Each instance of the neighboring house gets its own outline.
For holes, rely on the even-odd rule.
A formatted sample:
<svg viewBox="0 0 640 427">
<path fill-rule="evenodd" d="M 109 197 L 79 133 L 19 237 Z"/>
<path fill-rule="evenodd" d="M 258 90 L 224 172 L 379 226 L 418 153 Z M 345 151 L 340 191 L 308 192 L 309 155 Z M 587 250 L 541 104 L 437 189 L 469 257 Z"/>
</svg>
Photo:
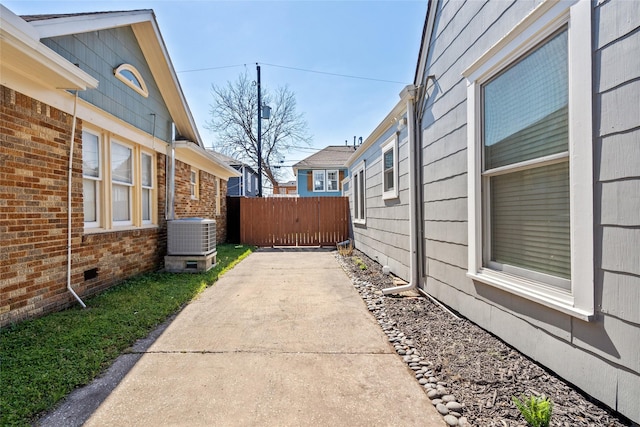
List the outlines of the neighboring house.
<svg viewBox="0 0 640 427">
<path fill-rule="evenodd" d="M 342 196 L 342 181 L 347 175 L 346 161 L 355 152 L 355 147 L 346 145 L 328 146 L 316 153 L 297 163 L 292 167 L 295 177 L 296 175 L 297 192 L 300 197 L 333 196 Z"/>
<path fill-rule="evenodd" d="M 160 268 L 166 251 L 167 219 L 190 217 L 216 218 L 218 241 L 224 241 L 226 230 L 225 192 L 227 179 L 239 173 L 206 153 L 151 10 L 19 17 L 0 4 L 0 174 L 2 181 L 0 188 L 0 234 L 2 253 L 0 260 L 0 326 L 66 307 L 131 276 Z"/>
<path fill-rule="evenodd" d="M 233 168 L 240 173 L 240 176 L 230 178 L 228 182 L 227 195 L 230 196 L 257 197 L 258 193 L 258 174 L 251 166 L 241 161 L 218 152 L 211 150 L 207 150 L 220 160 Z"/>
<path fill-rule="evenodd" d="M 286 182 L 282 183 L 278 183 L 274 189 L 273 196 L 297 196 L 297 184 L 296 180 Z"/>
<path fill-rule="evenodd" d="M 348 161 L 350 180 L 349 191 L 356 246 L 408 281 L 408 286 L 384 291 L 388 294 L 415 286 L 439 300 L 605 404 L 638 423 L 640 419 L 640 214 L 640 62 L 631 52 L 640 52 L 640 2 L 601 1 L 475 2 L 457 3 L 434 0 L 429 2 L 414 84 L 402 90 L 400 102 Z M 387 154 L 397 146 L 397 158 Z"/>
</svg>

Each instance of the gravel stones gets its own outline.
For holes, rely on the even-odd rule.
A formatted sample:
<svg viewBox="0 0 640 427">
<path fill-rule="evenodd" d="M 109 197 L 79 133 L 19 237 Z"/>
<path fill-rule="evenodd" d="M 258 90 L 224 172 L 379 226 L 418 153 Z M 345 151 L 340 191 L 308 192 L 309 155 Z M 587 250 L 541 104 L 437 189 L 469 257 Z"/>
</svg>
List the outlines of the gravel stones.
<svg viewBox="0 0 640 427">
<path fill-rule="evenodd" d="M 378 322 L 398 356 L 417 356 L 418 362 L 412 357 L 405 362 L 434 405 L 442 404 L 450 411 L 442 417 L 449 426 L 523 427 L 526 423 L 511 400 L 511 396 L 542 394 L 551 397 L 554 403 L 552 425 L 567 427 L 623 427 L 633 425 L 609 410 L 591 401 L 570 385 L 465 318 L 456 319 L 426 297 L 407 294 L 382 296 L 381 289 L 394 286 L 393 278 L 382 274 L 381 266 L 356 249 L 353 253 L 367 265 L 367 270 L 360 270 L 350 257 L 343 257 L 336 254 L 336 258 L 350 278 L 374 317 Z M 451 395 L 455 399 L 447 403 L 442 397 Z"/>
</svg>

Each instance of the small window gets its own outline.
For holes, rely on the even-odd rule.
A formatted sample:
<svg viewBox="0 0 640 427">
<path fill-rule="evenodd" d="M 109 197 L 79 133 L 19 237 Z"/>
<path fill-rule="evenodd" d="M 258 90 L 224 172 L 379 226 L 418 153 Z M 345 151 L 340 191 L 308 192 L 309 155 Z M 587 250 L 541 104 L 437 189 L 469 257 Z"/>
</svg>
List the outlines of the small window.
<svg viewBox="0 0 640 427">
<path fill-rule="evenodd" d="M 145 83 L 141 75 L 135 67 L 130 64 L 122 64 L 114 70 L 114 74 L 116 78 L 117 78 L 144 97 L 148 97 L 149 93 Z"/>
<path fill-rule="evenodd" d="M 152 194 L 153 188 L 153 167 L 152 156 L 143 152 L 141 155 L 141 179 L 142 197 L 141 201 L 142 221 L 144 223 L 151 223 L 152 219 L 153 205 L 152 206 L 153 200 Z"/>
<path fill-rule="evenodd" d="M 323 170 L 314 170 L 313 173 L 313 191 L 316 192 L 322 192 L 326 191 L 325 182 L 325 171 Z"/>
<path fill-rule="evenodd" d="M 382 161 L 383 183 L 383 199 L 390 199 L 398 197 L 398 173 L 397 162 L 398 164 L 397 155 L 397 137 L 395 135 L 383 144 L 382 149 Z"/>
<path fill-rule="evenodd" d="M 83 130 L 82 135 L 82 155 L 83 177 L 83 200 L 84 222 L 85 227 L 98 227 L 100 224 L 100 206 L 102 173 L 101 162 L 101 145 L 99 136 Z"/>
<path fill-rule="evenodd" d="M 329 191 L 334 192 L 339 191 L 339 174 L 337 170 L 329 170 L 326 172 L 327 180 L 327 191 Z"/>
<path fill-rule="evenodd" d="M 215 212 L 216 216 L 221 214 L 222 186 L 222 182 L 220 178 L 216 176 L 215 180 L 216 202 L 215 208 Z"/>
<path fill-rule="evenodd" d="M 365 168 L 365 164 L 363 161 L 359 166 L 354 169 L 352 180 L 353 181 L 352 190 L 353 200 L 354 222 L 360 224 L 366 224 L 366 187 Z"/>
<path fill-rule="evenodd" d="M 111 148 L 111 164 L 112 186 L 112 212 L 114 225 L 132 225 L 132 220 L 131 209 L 132 211 L 131 195 L 133 184 L 133 164 L 132 160 L 133 150 L 129 147 L 120 144 L 112 141 Z"/>
<path fill-rule="evenodd" d="M 198 199 L 199 197 L 199 174 L 197 170 L 193 169 L 192 169 L 190 173 L 190 191 L 191 199 Z"/>
</svg>

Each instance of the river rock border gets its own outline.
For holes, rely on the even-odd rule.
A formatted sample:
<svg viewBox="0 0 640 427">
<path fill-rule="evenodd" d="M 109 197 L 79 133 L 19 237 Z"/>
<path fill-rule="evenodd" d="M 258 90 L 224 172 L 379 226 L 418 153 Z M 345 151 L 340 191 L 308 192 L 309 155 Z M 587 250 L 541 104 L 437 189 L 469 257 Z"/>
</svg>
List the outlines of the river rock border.
<svg viewBox="0 0 640 427">
<path fill-rule="evenodd" d="M 433 363 L 425 359 L 414 346 L 414 342 L 396 328 L 395 322 L 388 317 L 385 311 L 383 294 L 376 286 L 366 281 L 353 276 L 344 265 L 341 256 L 337 255 L 336 258 L 350 278 L 355 288 L 359 293 L 366 304 L 368 309 L 374 316 L 397 353 L 414 373 L 416 379 L 421 386 L 448 426 L 470 427 L 472 425 L 464 414 L 464 405 L 458 402 L 455 396 L 449 392 L 447 383 L 435 376 L 432 367 Z"/>
</svg>

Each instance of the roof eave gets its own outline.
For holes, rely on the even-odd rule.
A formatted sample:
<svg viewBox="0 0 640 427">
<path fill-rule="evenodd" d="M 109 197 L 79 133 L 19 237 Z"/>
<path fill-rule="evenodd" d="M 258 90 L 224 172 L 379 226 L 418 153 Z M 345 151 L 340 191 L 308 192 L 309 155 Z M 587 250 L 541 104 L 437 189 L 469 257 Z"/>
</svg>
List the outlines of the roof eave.
<svg viewBox="0 0 640 427">
<path fill-rule="evenodd" d="M 71 63 L 39 41 L 38 32 L 28 23 L 0 4 L 0 62 L 3 70 L 0 75 L 9 70 L 23 74 L 30 69 L 30 75 L 36 76 L 44 83 L 59 89 L 80 90 L 92 89 L 98 87 L 98 80 Z"/>
<path fill-rule="evenodd" d="M 146 59 L 173 120 L 180 135 L 204 148 L 204 145 L 188 105 L 158 26 L 153 10 L 147 9 L 132 11 L 110 12 L 96 14 L 81 14 L 33 21 L 29 24 L 35 28 L 41 38 L 54 37 L 102 30 L 126 26 L 131 26 Z"/>
</svg>

